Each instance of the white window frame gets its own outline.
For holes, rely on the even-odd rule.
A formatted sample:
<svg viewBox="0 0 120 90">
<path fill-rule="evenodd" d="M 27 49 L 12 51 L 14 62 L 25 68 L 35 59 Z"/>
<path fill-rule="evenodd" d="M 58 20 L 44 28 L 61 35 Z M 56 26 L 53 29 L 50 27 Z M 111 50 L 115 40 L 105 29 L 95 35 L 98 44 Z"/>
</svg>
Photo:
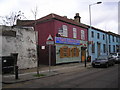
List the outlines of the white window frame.
<svg viewBox="0 0 120 90">
<path fill-rule="evenodd" d="M 85 40 L 85 31 L 83 30 L 81 30 L 81 40 Z"/>
<path fill-rule="evenodd" d="M 63 26 L 63 37 L 68 37 L 68 29 L 67 25 L 63 25 L 62 28 Z"/>
<path fill-rule="evenodd" d="M 77 29 L 75 28 L 73 28 L 73 38 L 77 38 Z"/>
</svg>

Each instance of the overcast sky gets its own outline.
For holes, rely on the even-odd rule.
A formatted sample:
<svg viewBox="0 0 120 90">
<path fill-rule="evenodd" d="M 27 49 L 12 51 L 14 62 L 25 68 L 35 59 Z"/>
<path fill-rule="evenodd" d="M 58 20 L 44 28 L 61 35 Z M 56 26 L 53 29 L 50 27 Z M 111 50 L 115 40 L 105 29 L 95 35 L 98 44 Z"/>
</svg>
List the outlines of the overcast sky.
<svg viewBox="0 0 120 90">
<path fill-rule="evenodd" d="M 92 26 L 93 26 L 100 29 L 113 32 L 116 33 L 118 33 L 118 1 L 120 1 L 120 0 L 0 0 L 0 16 L 6 16 L 10 14 L 12 12 L 16 12 L 21 11 L 23 12 L 25 17 L 29 20 L 34 19 L 34 15 L 33 15 L 31 10 L 35 10 L 34 9 L 37 5 L 38 9 L 37 19 L 47 15 L 51 13 L 53 13 L 57 14 L 61 16 L 67 16 L 69 18 L 73 19 L 75 15 L 75 13 L 79 13 L 81 17 L 81 22 L 89 25 L 90 20 L 89 19 L 89 5 L 97 2 L 100 1 L 103 3 L 94 5 L 91 6 L 92 20 Z M 2 24 L 2 20 L 0 17 L 0 24 Z"/>
</svg>

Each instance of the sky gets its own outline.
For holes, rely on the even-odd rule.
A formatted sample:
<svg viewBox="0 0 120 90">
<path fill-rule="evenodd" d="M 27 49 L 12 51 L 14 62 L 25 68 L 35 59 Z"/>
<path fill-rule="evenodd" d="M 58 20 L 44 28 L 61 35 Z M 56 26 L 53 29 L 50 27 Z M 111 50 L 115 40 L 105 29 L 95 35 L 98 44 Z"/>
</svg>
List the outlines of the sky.
<svg viewBox="0 0 120 90">
<path fill-rule="evenodd" d="M 89 9 L 89 5 L 100 1 L 103 3 L 99 4 L 96 4 L 91 6 L 91 25 L 95 27 L 106 31 L 110 31 L 118 34 L 118 3 L 120 0 L 0 0 L 0 20 L 0 24 L 3 24 L 2 18 L 1 17 L 4 17 L 9 15 L 13 12 L 17 12 L 19 11 L 23 12 L 25 17 L 27 17 L 23 19 L 32 20 L 34 19 L 34 15 L 33 15 L 32 11 L 34 11 L 36 6 L 37 6 L 37 19 L 38 19 L 47 15 L 51 13 L 53 13 L 57 14 L 61 16 L 67 16 L 67 18 L 72 19 L 74 19 L 75 14 L 78 13 L 80 14 L 81 18 L 81 22 L 85 24 L 90 25 Z"/>
</svg>

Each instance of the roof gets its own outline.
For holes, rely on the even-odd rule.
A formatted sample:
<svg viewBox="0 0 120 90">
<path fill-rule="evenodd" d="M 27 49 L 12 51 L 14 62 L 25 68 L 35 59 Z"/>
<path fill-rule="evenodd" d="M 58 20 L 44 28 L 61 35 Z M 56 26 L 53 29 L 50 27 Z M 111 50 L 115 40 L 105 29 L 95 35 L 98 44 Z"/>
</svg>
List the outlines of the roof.
<svg viewBox="0 0 120 90">
<path fill-rule="evenodd" d="M 48 15 L 36 20 L 36 24 L 37 23 L 42 22 L 48 20 L 54 19 L 68 23 L 82 27 L 87 29 L 89 27 L 81 23 L 78 23 L 72 19 L 68 19 L 67 17 L 60 16 L 56 14 L 51 13 L 51 14 Z M 35 21 L 35 20 L 18 20 L 17 23 L 17 25 L 28 26 L 34 25 Z M 28 22 L 27 23 L 27 21 L 28 21 Z M 21 23 L 21 24 L 20 25 L 20 23 Z"/>
<path fill-rule="evenodd" d="M 108 30 L 107 34 L 116 36 L 120 37 L 120 35 L 109 31 Z"/>
<path fill-rule="evenodd" d="M 52 13 L 48 15 L 36 20 L 37 21 L 33 20 L 18 20 L 17 22 L 17 26 L 34 26 L 34 25 L 36 21 L 36 24 L 46 21 L 55 19 L 56 20 L 57 20 L 71 24 L 81 27 L 86 28 L 86 29 L 90 28 L 90 26 L 82 23 L 79 23 L 75 21 L 72 19 L 68 19 L 67 17 L 58 15 L 53 13 Z M 120 35 L 116 34 L 112 32 L 108 32 L 94 27 L 92 26 L 91 28 L 96 30 L 102 32 L 113 35 L 118 36 L 120 36 Z"/>
</svg>

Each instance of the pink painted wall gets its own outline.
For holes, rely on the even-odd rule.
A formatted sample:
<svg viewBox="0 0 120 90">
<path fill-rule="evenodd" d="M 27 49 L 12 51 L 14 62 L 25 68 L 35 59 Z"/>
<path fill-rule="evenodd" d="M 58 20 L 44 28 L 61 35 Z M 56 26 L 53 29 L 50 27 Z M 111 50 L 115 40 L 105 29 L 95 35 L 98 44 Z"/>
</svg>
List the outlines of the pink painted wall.
<svg viewBox="0 0 120 90">
<path fill-rule="evenodd" d="M 68 29 L 68 38 L 73 38 L 73 28 L 76 28 L 77 30 L 77 38 L 75 39 L 80 39 L 81 41 L 81 30 L 84 30 L 85 32 L 85 40 L 83 41 L 88 41 L 88 30 L 84 28 L 82 28 L 78 26 L 73 25 L 63 22 L 56 20 L 54 21 L 55 25 L 55 34 L 57 34 L 60 27 L 61 29 L 62 25 L 67 25 Z"/>
<path fill-rule="evenodd" d="M 52 37 L 54 37 L 54 31 L 55 33 L 54 29 L 55 31 L 54 26 L 54 21 L 52 20 L 53 21 L 49 21 L 37 24 L 37 28 L 36 26 L 38 33 L 38 44 L 41 45 L 46 45 L 46 41 L 49 35 L 49 34 L 53 36 Z M 55 38 L 53 38 L 53 39 L 54 39 Z"/>
<path fill-rule="evenodd" d="M 81 41 L 81 30 L 84 30 L 85 32 L 85 41 L 87 41 L 88 40 L 87 29 L 83 28 L 73 25 L 60 21 L 56 20 L 49 20 L 51 21 L 47 21 L 42 23 L 37 24 L 37 27 L 36 27 L 39 34 L 38 37 L 38 41 L 39 45 L 46 45 L 46 41 L 50 33 L 51 34 L 53 38 L 54 40 L 54 38 L 58 32 L 59 28 L 63 27 L 61 26 L 63 25 L 67 25 L 68 29 L 68 38 L 73 38 L 73 28 L 76 28 L 77 30 L 77 38 L 75 39 L 80 39 Z"/>
</svg>

